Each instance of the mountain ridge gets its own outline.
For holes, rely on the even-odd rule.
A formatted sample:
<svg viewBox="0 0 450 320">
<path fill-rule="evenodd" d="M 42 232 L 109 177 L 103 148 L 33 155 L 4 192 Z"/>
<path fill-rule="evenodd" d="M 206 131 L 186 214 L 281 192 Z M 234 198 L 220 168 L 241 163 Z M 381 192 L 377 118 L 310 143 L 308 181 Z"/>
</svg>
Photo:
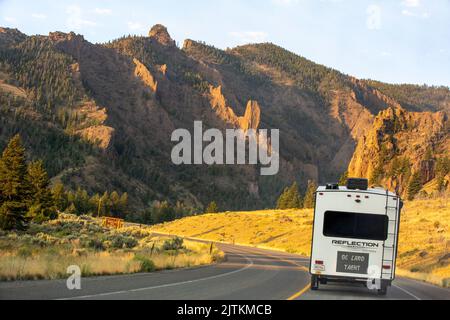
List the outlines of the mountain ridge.
<svg viewBox="0 0 450 320">
<path fill-rule="evenodd" d="M 92 44 L 76 33 L 53 32 L 46 36 L 25 36 L 16 30 L 0 28 L 0 93 L 5 104 L 14 102 L 17 106 L 4 110 L 5 126 L 0 132 L 0 147 L 10 134 L 27 130 L 11 115 L 21 110 L 26 121 L 32 113 L 47 119 L 45 123 L 55 128 L 60 139 L 76 140 L 87 149 L 78 155 L 81 159 L 76 165 L 69 159 L 50 172 L 71 187 L 82 185 L 92 191 L 101 191 L 113 188 L 129 192 L 136 209 L 142 209 L 152 200 L 168 199 L 173 202 L 180 200 L 197 207 L 205 206 L 209 201 L 216 200 L 225 209 L 265 208 L 271 205 L 285 186 L 296 180 L 305 188 L 309 179 L 323 182 L 335 180 L 349 168 L 352 174 L 370 177 L 374 169 L 359 168 L 351 163 L 371 162 L 379 144 L 365 145 L 364 141 L 374 129 L 374 125 L 385 110 L 403 110 L 407 115 L 401 119 L 417 119 L 409 112 L 422 112 L 431 124 L 416 121 L 412 130 L 425 131 L 442 121 L 433 139 L 424 140 L 426 149 L 431 146 L 435 167 L 439 158 L 445 158 L 447 150 L 436 148 L 448 141 L 448 108 L 450 104 L 450 91 L 442 87 L 399 87 L 371 81 L 357 79 L 313 62 L 273 44 L 246 45 L 227 50 L 222 50 L 188 39 L 180 50 L 164 26 L 158 25 L 150 30 L 148 37 L 136 36 L 123 37 L 104 44 Z M 249 166 L 178 167 L 170 164 L 170 134 L 177 128 L 192 129 L 194 120 L 202 120 L 208 128 L 277 128 L 281 130 L 281 171 L 277 177 L 259 177 L 257 168 Z M 7 92 L 6 85 L 23 90 L 30 103 L 20 102 L 16 96 Z M 404 150 L 417 167 L 420 151 Z M 399 191 L 405 192 L 408 182 L 401 180 Z M 32 147 L 32 157 L 46 152 Z M 381 177 L 380 182 L 392 187 L 388 177 Z M 436 178 L 431 173 L 422 183 L 427 184 Z M 427 116 L 437 112 L 442 113 L 442 117 Z M 404 92 L 409 90 L 414 93 L 409 98 Z M 25 135 L 30 145 L 36 141 Z M 236 199 L 232 205 L 227 202 L 230 198 Z M 363 152 L 366 147 L 375 151 Z"/>
</svg>

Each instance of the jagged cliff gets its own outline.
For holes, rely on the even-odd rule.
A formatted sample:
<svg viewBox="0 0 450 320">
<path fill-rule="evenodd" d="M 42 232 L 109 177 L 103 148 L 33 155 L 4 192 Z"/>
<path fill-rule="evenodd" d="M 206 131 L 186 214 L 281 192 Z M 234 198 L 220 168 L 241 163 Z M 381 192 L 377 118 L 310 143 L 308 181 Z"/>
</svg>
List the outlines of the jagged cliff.
<svg viewBox="0 0 450 320">
<path fill-rule="evenodd" d="M 450 136 L 448 116 L 443 112 L 434 113 L 428 112 L 409 112 L 400 107 L 393 108 L 391 107 L 383 111 L 376 117 L 372 126 L 359 140 L 358 145 L 349 166 L 349 176 L 366 177 L 370 178 L 373 184 L 383 185 L 404 195 L 408 194 L 407 185 L 414 173 L 419 172 L 424 186 L 437 178 L 435 169 L 439 160 L 447 157 L 450 151 Z"/>
<path fill-rule="evenodd" d="M 243 209 L 271 207 L 284 187 L 296 179 L 303 188 L 309 179 L 325 182 L 336 180 L 348 167 L 351 175 L 372 178 L 375 182 L 404 191 L 413 171 L 420 170 L 423 174 L 423 184 L 434 182 L 438 160 L 448 153 L 448 125 L 446 109 L 450 100 L 449 90 L 422 87 L 409 89 L 420 93 L 419 101 L 409 98 L 406 107 L 386 92 L 395 92 L 396 87 L 356 79 L 329 68 L 321 66 L 272 44 L 247 45 L 224 51 L 193 40 L 186 40 L 182 49 L 177 48 L 166 27 L 156 24 L 146 37 L 124 37 L 105 44 L 91 44 L 78 34 L 56 32 L 43 36 L 26 36 L 17 30 L 0 28 L 0 91 L 1 107 L 0 148 L 16 132 L 22 133 L 33 157 L 44 158 L 52 176 L 73 189 L 80 185 L 96 192 L 107 190 L 128 191 L 134 207 L 141 209 L 154 200 L 183 201 L 187 204 L 200 207 L 213 200 L 217 201 L 222 209 Z M 273 177 L 260 177 L 258 168 L 251 166 L 174 166 L 170 160 L 172 131 L 178 128 L 193 130 L 193 122 L 201 119 L 208 128 L 275 129 L 280 129 L 280 173 Z M 410 164 L 410 174 L 404 170 L 407 158 Z M 424 96 L 436 97 L 424 105 Z"/>
</svg>

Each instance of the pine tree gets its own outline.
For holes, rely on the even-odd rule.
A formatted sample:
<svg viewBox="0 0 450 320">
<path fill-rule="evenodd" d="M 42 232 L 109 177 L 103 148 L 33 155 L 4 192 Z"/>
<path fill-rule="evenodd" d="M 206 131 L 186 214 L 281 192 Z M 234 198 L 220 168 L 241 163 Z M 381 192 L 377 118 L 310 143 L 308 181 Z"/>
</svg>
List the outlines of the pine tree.
<svg viewBox="0 0 450 320">
<path fill-rule="evenodd" d="M 100 213 L 101 207 L 101 198 L 99 194 L 97 193 L 93 195 L 89 200 L 90 207 L 93 208 L 93 216 L 100 216 L 101 212 Z"/>
<path fill-rule="evenodd" d="M 341 175 L 339 182 L 339 186 L 346 186 L 347 184 L 348 178 L 348 174 L 349 174 L 347 170 L 346 172 Z"/>
<path fill-rule="evenodd" d="M 282 210 L 287 209 L 288 205 L 289 195 L 289 188 L 285 188 L 283 192 L 280 196 L 277 202 L 277 208 L 278 210 Z"/>
<path fill-rule="evenodd" d="M 450 172 L 450 160 L 446 155 L 446 157 L 438 159 L 436 164 L 435 171 L 437 182 L 437 191 L 441 192 L 445 190 L 446 188 L 446 177 Z"/>
<path fill-rule="evenodd" d="M 54 199 L 49 187 L 50 183 L 47 172 L 45 170 L 42 161 L 37 161 L 29 164 L 26 177 L 28 185 L 30 186 L 30 207 L 27 216 L 35 222 L 40 223 L 44 221 L 55 219 L 57 217 L 57 213 Z"/>
<path fill-rule="evenodd" d="M 302 199 L 300 195 L 298 185 L 295 181 L 288 191 L 287 209 L 299 209 L 303 207 Z"/>
<path fill-rule="evenodd" d="M 408 200 L 412 201 L 420 191 L 422 188 L 423 187 L 422 176 L 420 172 L 420 171 L 417 172 L 412 175 L 414 176 L 412 176 L 408 186 Z"/>
<path fill-rule="evenodd" d="M 206 213 L 218 213 L 219 210 L 216 202 L 214 201 L 212 201 L 208 206 L 205 212 Z"/>
<path fill-rule="evenodd" d="M 128 192 L 127 194 L 126 192 L 122 194 L 119 201 L 119 209 L 121 213 L 121 215 L 124 219 L 128 214 Z"/>
<path fill-rule="evenodd" d="M 318 186 L 317 185 L 314 181 L 309 181 L 308 184 L 307 190 L 305 196 L 304 203 L 304 207 L 305 209 L 309 209 L 314 208 L 315 204 L 315 194 L 317 190 Z"/>
<path fill-rule="evenodd" d="M 114 217 L 119 217 L 119 211 L 118 207 L 120 198 L 119 194 L 115 191 L 113 191 L 110 195 L 111 212 L 111 215 Z"/>
<path fill-rule="evenodd" d="M 56 208 L 61 212 L 63 212 L 67 209 L 68 205 L 67 195 L 65 191 L 64 185 L 61 183 L 56 183 L 52 189 L 52 193 Z"/>
<path fill-rule="evenodd" d="M 298 209 L 303 207 L 301 195 L 300 195 L 297 182 L 294 182 L 291 187 L 285 189 L 279 198 L 277 204 L 277 209 L 281 210 L 292 209 Z"/>
<path fill-rule="evenodd" d="M 109 216 L 110 214 L 110 201 L 109 194 L 106 190 L 103 195 L 100 199 L 100 208 L 99 212 L 101 216 Z"/>
<path fill-rule="evenodd" d="M 382 179 L 383 179 L 384 169 L 382 165 L 381 164 L 376 167 L 375 168 L 369 180 L 371 185 L 378 185 L 380 184 Z"/>
<path fill-rule="evenodd" d="M 7 230 L 16 229 L 22 230 L 26 228 L 26 224 L 27 220 L 25 216 L 28 210 L 28 204 L 29 188 L 26 179 L 27 170 L 25 152 L 20 136 L 17 135 L 12 138 L 4 151 L 0 160 L 0 192 L 1 196 L 0 211 L 0 228 Z"/>
</svg>

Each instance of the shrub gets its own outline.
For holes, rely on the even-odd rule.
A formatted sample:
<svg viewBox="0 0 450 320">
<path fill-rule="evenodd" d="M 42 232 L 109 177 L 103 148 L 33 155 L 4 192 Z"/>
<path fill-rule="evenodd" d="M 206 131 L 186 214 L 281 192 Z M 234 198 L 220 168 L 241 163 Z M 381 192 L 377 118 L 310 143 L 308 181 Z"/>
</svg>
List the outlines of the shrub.
<svg viewBox="0 0 450 320">
<path fill-rule="evenodd" d="M 140 263 L 140 267 L 139 271 L 147 273 L 152 272 L 156 270 L 156 267 L 153 261 L 146 257 L 141 255 L 136 255 L 134 258 L 134 260 Z"/>
<path fill-rule="evenodd" d="M 111 247 L 114 248 L 119 249 L 126 248 L 131 249 L 137 246 L 139 241 L 132 237 L 125 237 L 119 234 L 117 234 L 108 238 L 107 240 L 111 242 Z"/>
<path fill-rule="evenodd" d="M 124 242 L 123 237 L 119 235 L 115 235 L 109 239 L 111 242 L 112 249 L 113 248 L 119 249 L 123 248 Z"/>
<path fill-rule="evenodd" d="M 44 233 L 39 233 L 34 237 L 31 239 L 32 244 L 38 245 L 42 247 L 44 247 L 56 244 L 59 240 L 56 238 Z"/>
<path fill-rule="evenodd" d="M 102 251 L 105 250 L 103 243 L 100 239 L 89 239 L 89 241 L 87 243 L 87 247 L 98 251 Z"/>
<path fill-rule="evenodd" d="M 450 278 L 447 278 L 443 280 L 443 287 L 446 288 L 450 288 Z"/>
<path fill-rule="evenodd" d="M 124 240 L 124 246 L 129 249 L 135 248 L 138 244 L 138 240 L 132 237 L 125 237 Z"/>
<path fill-rule="evenodd" d="M 170 239 L 165 241 L 163 245 L 162 249 L 166 251 L 176 251 L 180 250 L 184 248 L 183 243 L 184 245 L 184 241 L 182 238 L 176 237 L 177 238 Z"/>
<path fill-rule="evenodd" d="M 26 259 L 31 257 L 33 253 L 31 249 L 32 248 L 24 247 L 23 247 L 18 250 L 17 255 L 18 256 Z"/>
</svg>

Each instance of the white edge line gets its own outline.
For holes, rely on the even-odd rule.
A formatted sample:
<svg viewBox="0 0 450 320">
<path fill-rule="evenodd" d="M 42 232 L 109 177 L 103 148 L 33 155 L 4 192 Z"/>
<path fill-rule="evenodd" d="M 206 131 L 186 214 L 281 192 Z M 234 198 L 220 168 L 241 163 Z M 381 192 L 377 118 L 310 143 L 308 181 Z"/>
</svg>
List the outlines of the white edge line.
<svg viewBox="0 0 450 320">
<path fill-rule="evenodd" d="M 220 278 L 241 272 L 248 269 L 254 265 L 253 260 L 242 254 L 237 254 L 242 257 L 243 257 L 247 260 L 248 264 L 244 267 L 240 269 L 230 272 L 214 276 L 193 280 L 181 282 L 149 287 L 120 291 L 90 295 L 74 297 L 58 299 L 55 299 L 63 301 L 66 300 L 70 300 L 87 299 L 97 297 L 101 297 L 115 295 L 134 292 L 138 292 L 157 289 L 189 284 L 204 281 Z"/>
<path fill-rule="evenodd" d="M 421 299 L 407 290 L 398 286 L 399 285 L 392 285 L 395 287 L 406 293 L 415 299 L 419 301 L 423 300 Z"/>
</svg>

